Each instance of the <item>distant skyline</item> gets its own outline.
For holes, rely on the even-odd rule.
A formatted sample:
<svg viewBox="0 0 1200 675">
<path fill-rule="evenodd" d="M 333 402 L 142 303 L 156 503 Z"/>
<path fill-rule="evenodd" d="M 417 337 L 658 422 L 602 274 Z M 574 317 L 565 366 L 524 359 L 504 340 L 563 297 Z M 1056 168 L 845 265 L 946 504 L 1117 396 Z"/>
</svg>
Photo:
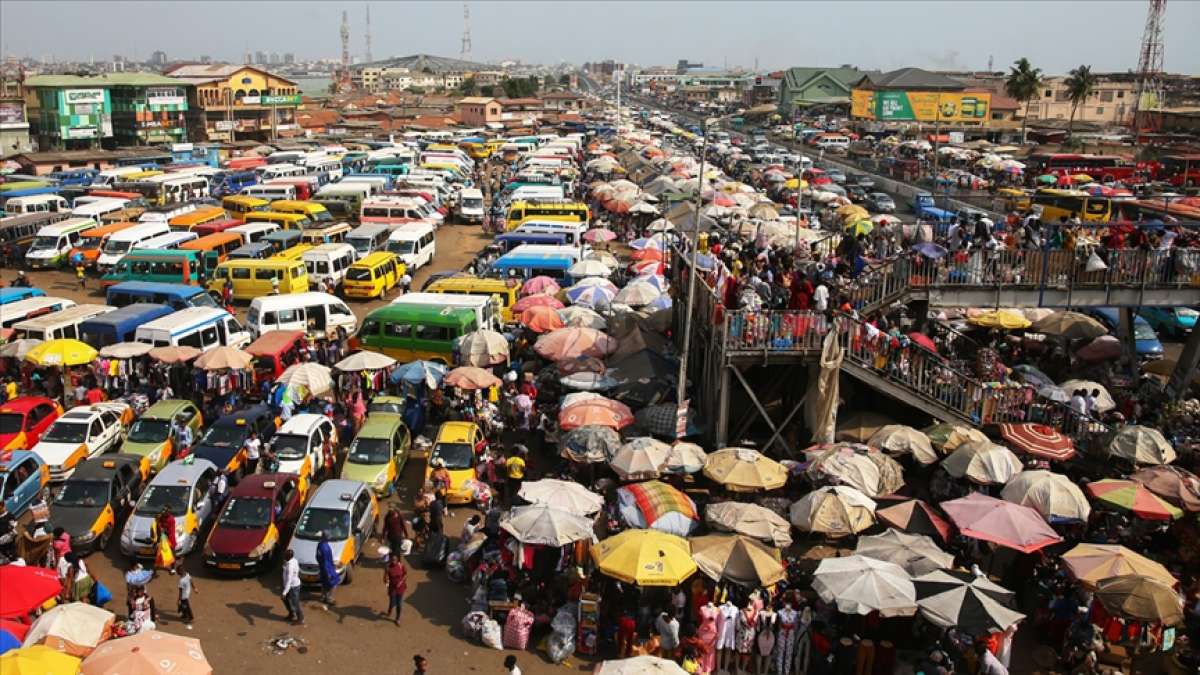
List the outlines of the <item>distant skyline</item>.
<svg viewBox="0 0 1200 675">
<path fill-rule="evenodd" d="M 1061 74 L 1082 63 L 1102 72 L 1135 70 L 1147 6 L 1145 1 L 1058 2 L 1054 1 L 884 2 L 470 2 L 473 61 L 516 59 L 529 63 L 587 62 L 609 59 L 643 65 L 672 65 L 681 58 L 711 66 L 771 70 L 792 66 L 831 66 L 846 63 L 869 69 L 887 70 L 907 66 L 955 70 L 985 70 L 990 55 L 995 70 L 1004 70 L 1022 55 L 1048 74 Z M 107 2 L 4 0 L 0 5 L 0 53 L 7 56 L 102 62 L 117 54 L 146 61 L 158 49 L 174 60 L 210 56 L 215 60 L 241 62 L 246 52 L 293 52 L 299 60 L 340 59 L 339 29 L 342 11 L 349 11 L 352 53 L 358 61 L 365 55 L 365 8 L 371 6 L 374 59 L 420 53 L 458 58 L 463 26 L 461 2 Z M 1200 41 L 1193 39 L 1200 22 L 1200 2 L 1169 3 L 1164 34 L 1166 71 L 1193 74 L 1200 72 Z"/>
</svg>

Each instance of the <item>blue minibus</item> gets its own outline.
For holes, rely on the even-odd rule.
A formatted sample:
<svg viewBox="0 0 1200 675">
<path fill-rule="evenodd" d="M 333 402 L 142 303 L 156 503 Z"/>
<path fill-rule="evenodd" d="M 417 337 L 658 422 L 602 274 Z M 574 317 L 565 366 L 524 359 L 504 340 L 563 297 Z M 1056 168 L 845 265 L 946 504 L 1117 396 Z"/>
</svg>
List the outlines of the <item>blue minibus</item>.
<svg viewBox="0 0 1200 675">
<path fill-rule="evenodd" d="M 143 324 L 176 311 L 175 309 L 167 305 L 154 303 L 137 303 L 127 305 L 111 312 L 85 320 L 79 327 L 80 340 L 97 348 L 121 342 L 133 341 L 138 327 Z"/>
<path fill-rule="evenodd" d="M 107 288 L 106 297 L 106 304 L 117 307 L 122 307 L 137 303 L 151 303 L 168 305 L 177 311 L 189 307 L 218 307 L 215 301 L 202 287 L 189 285 L 138 281 L 128 281 L 115 284 Z"/>
</svg>

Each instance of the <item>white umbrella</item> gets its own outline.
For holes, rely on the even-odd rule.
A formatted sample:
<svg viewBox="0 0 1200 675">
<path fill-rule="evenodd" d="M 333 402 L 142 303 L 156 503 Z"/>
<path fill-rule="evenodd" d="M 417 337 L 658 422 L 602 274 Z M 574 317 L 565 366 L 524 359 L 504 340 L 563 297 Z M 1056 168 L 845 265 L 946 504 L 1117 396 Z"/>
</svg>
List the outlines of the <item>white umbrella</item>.
<svg viewBox="0 0 1200 675">
<path fill-rule="evenodd" d="M 354 372 L 366 370 L 377 370 L 389 367 L 396 364 L 396 360 L 383 354 L 370 351 L 359 351 L 337 362 L 332 368 L 345 372 Z"/>
<path fill-rule="evenodd" d="M 100 348 L 99 355 L 103 357 L 121 359 L 145 355 L 155 347 L 152 344 L 140 342 L 119 342 Z"/>
<path fill-rule="evenodd" d="M 644 655 L 624 659 L 603 661 L 594 671 L 592 675 L 688 675 L 686 671 L 674 661 L 661 658 L 654 656 Z"/>
<path fill-rule="evenodd" d="M 672 473 L 695 473 L 701 471 L 707 459 L 707 453 L 697 444 L 685 442 L 675 442 L 669 450 L 665 471 Z"/>
<path fill-rule="evenodd" d="M 910 426 L 892 424 L 884 426 L 874 433 L 867 444 L 894 455 L 910 454 L 921 464 L 926 465 L 935 463 L 939 458 L 928 437 L 922 432 Z"/>
<path fill-rule="evenodd" d="M 634 214 L 654 215 L 659 213 L 658 208 L 651 204 L 644 201 L 633 205 L 629 210 L 629 213 Z"/>
<path fill-rule="evenodd" d="M 826 603 L 835 603 L 841 613 L 864 615 L 877 611 L 883 616 L 910 616 L 917 611 L 916 593 L 908 574 L 899 565 L 860 555 L 822 559 L 814 575 L 812 586 Z"/>
<path fill-rule="evenodd" d="M 613 299 L 613 302 L 635 307 L 646 305 L 659 297 L 662 293 L 652 285 L 643 281 L 633 281 L 620 290 Z"/>
<path fill-rule="evenodd" d="M 463 336 L 458 347 L 460 356 L 466 364 L 481 367 L 485 367 L 505 362 L 509 356 L 509 344 L 503 335 L 493 330 L 487 329 L 479 329 Z"/>
<path fill-rule="evenodd" d="M 573 277 L 577 278 L 588 277 L 606 277 L 612 274 L 612 270 L 607 266 L 600 262 L 595 260 L 582 260 L 572 265 L 568 270 L 568 274 Z"/>
<path fill-rule="evenodd" d="M 42 340 L 26 338 L 11 341 L 0 346 L 0 357 L 16 358 L 23 361 L 28 352 L 35 347 L 43 342 Z M 147 345 L 147 350 L 154 347 L 152 345 Z"/>
<path fill-rule="evenodd" d="M 531 503 L 544 505 L 578 515 L 588 515 L 598 512 L 604 505 L 604 497 L 589 490 L 579 483 L 554 479 L 542 479 L 523 483 L 517 496 Z"/>
<path fill-rule="evenodd" d="M 1066 521 L 1087 522 L 1091 510 L 1089 502 L 1080 488 L 1066 476 L 1043 470 L 1023 471 L 1015 477 L 1001 490 L 1001 497 L 1005 500 L 1034 508 L 1049 522 L 1054 523 Z"/>
<path fill-rule="evenodd" d="M 1096 408 L 1098 412 L 1103 413 L 1116 408 L 1115 402 L 1105 387 L 1096 382 L 1085 380 L 1073 379 L 1061 383 L 1059 387 L 1069 395 L 1077 389 L 1083 389 L 1090 393 L 1094 390 L 1099 390 L 1099 395 L 1096 400 Z"/>
<path fill-rule="evenodd" d="M 855 549 L 855 554 L 890 562 L 900 566 L 908 573 L 915 576 L 941 569 L 953 568 L 954 556 L 940 549 L 932 539 L 925 535 L 905 533 L 895 529 L 888 529 L 885 533 L 860 538 Z"/>
<path fill-rule="evenodd" d="M 607 327 L 607 321 L 603 316 L 591 309 L 581 306 L 573 305 L 562 309 L 558 310 L 558 316 L 566 326 L 572 326 L 592 328 L 598 330 L 605 330 Z"/>
<path fill-rule="evenodd" d="M 1007 607 L 1013 597 L 1012 592 L 968 571 L 948 570 L 939 570 L 913 579 L 918 595 L 918 605 L 924 618 L 936 625 L 945 628 L 955 627 L 962 631 L 976 635 L 1002 631 L 1022 620 L 1024 615 Z"/>
<path fill-rule="evenodd" d="M 291 366 L 280 375 L 276 382 L 291 387 L 305 387 L 312 396 L 319 396 L 333 390 L 333 384 L 331 376 L 331 371 L 328 367 L 312 362 L 303 362 Z"/>
<path fill-rule="evenodd" d="M 812 491 L 790 506 L 790 520 L 799 530 L 821 533 L 836 537 L 854 534 L 874 525 L 876 503 L 856 489 L 845 486 L 828 486 Z"/>
<path fill-rule="evenodd" d="M 790 525 L 786 519 L 770 509 L 756 504 L 730 501 L 709 504 L 706 508 L 705 519 L 709 526 L 719 530 L 731 531 L 771 543 L 779 548 L 785 548 L 791 545 Z"/>
<path fill-rule="evenodd" d="M 990 442 L 972 441 L 959 446 L 942 462 L 942 467 L 955 478 L 966 478 L 980 484 L 1006 484 L 1024 469 L 1016 455 L 1006 448 Z"/>
<path fill-rule="evenodd" d="M 620 261 L 611 252 L 600 249 L 596 249 L 584 256 L 584 260 L 590 260 L 597 261 L 612 269 L 614 269 L 620 266 Z"/>
<path fill-rule="evenodd" d="M 670 452 L 670 446 L 663 442 L 650 437 L 639 437 L 624 443 L 608 463 L 622 480 L 640 480 L 656 478 L 664 471 Z"/>
<path fill-rule="evenodd" d="M 521 543 L 554 546 L 563 546 L 576 541 L 594 539 L 593 524 L 588 518 L 542 504 L 517 507 L 508 512 L 500 521 L 500 527 L 511 534 Z"/>
<path fill-rule="evenodd" d="M 1147 465 L 1168 464 L 1174 461 L 1177 456 L 1176 452 L 1160 431 L 1154 428 L 1137 425 L 1131 425 L 1121 429 L 1109 443 L 1108 449 L 1111 456 L 1122 458 L 1134 463 Z"/>
</svg>

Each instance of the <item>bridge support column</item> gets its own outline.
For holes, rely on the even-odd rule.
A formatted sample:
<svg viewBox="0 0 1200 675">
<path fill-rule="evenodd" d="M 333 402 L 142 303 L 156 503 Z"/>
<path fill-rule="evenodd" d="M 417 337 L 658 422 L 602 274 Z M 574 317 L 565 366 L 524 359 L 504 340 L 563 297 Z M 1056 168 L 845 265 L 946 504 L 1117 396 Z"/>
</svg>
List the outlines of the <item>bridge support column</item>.
<svg viewBox="0 0 1200 675">
<path fill-rule="evenodd" d="M 1135 378 L 1137 377 L 1138 359 L 1136 348 L 1136 342 L 1134 330 L 1134 309 L 1129 307 L 1122 307 L 1119 311 L 1119 320 L 1117 333 L 1123 347 L 1127 363 L 1129 364 L 1130 374 Z"/>
<path fill-rule="evenodd" d="M 1200 325 L 1192 329 L 1189 337 L 1183 348 L 1175 369 L 1168 380 L 1167 387 L 1168 394 L 1173 398 L 1181 398 L 1188 389 L 1191 380 L 1195 377 L 1200 366 Z"/>
<path fill-rule="evenodd" d="M 731 383 L 730 372 L 733 366 L 724 363 L 720 368 L 720 374 L 715 394 L 716 406 L 716 417 L 715 430 L 716 448 L 728 446 L 728 437 L 730 394 L 730 387 Z"/>
</svg>

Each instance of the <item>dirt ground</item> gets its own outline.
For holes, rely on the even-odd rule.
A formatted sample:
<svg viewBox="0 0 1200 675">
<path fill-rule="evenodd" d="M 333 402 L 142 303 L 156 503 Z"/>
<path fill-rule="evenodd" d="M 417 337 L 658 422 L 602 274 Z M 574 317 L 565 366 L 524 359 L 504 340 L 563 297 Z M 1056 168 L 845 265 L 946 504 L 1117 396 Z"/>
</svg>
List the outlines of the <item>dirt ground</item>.
<svg viewBox="0 0 1200 675">
<path fill-rule="evenodd" d="M 149 584 L 166 631 L 199 638 L 215 673 L 330 673 L 344 663 L 360 673 L 412 672 L 412 654 L 425 654 L 432 673 L 501 673 L 505 653 L 489 650 L 463 637 L 459 623 L 467 608 L 467 586 L 450 583 L 442 571 L 427 571 L 410 563 L 409 588 L 400 628 L 379 616 L 388 604 L 380 564 L 374 560 L 362 560 L 350 585 L 336 589 L 336 606 L 326 610 L 315 594 L 304 593 L 307 627 L 289 627 L 279 593 L 281 582 L 278 565 L 260 576 L 245 578 L 216 578 L 205 570 L 199 553 L 189 556 L 185 562 L 195 581 L 196 593 L 191 602 L 197 619 L 190 631 L 176 618 L 177 578 L 163 574 Z M 438 230 L 435 262 L 413 274 L 415 290 L 435 271 L 461 269 L 490 239 L 477 226 L 447 225 Z M 113 542 L 106 552 L 86 558 L 90 571 L 113 591 L 114 600 L 109 607 L 123 614 L 125 602 L 123 575 L 129 564 Z M 72 273 L 64 271 L 28 272 L 33 284 L 51 295 L 70 298 L 78 302 L 104 303 L 97 280 L 89 278 L 87 290 L 80 291 Z M 573 657 L 566 666 L 554 666 L 540 652 L 516 652 L 521 670 L 529 675 L 591 669 Z M 407 514 L 424 472 L 425 458 L 416 457 L 406 466 L 404 488 L 391 498 Z M 267 643 L 282 634 L 298 639 L 303 646 L 276 655 Z M 471 510 L 456 507 L 446 520 L 446 533 L 456 536 Z M 360 318 L 395 297 L 392 293 L 385 300 L 348 303 Z M 14 270 L 0 270 L 5 286 L 12 282 Z M 238 313 L 244 320 L 246 305 L 241 304 Z"/>
</svg>

